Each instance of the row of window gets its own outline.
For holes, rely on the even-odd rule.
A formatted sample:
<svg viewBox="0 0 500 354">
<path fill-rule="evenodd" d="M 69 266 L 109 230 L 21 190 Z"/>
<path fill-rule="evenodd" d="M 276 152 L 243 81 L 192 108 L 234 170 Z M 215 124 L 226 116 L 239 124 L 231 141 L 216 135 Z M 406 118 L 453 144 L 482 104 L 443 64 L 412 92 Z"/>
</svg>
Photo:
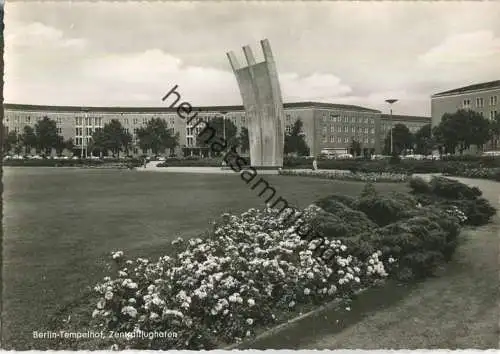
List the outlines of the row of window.
<svg viewBox="0 0 500 354">
<path fill-rule="evenodd" d="M 82 126 L 85 121 L 85 125 L 91 125 L 98 126 L 102 126 L 102 118 L 100 117 L 75 117 L 75 125 L 78 126 Z"/>
<path fill-rule="evenodd" d="M 323 116 L 323 122 L 328 122 L 326 121 L 335 122 L 339 122 L 362 123 L 369 124 L 367 123 L 373 124 L 375 123 L 375 119 L 371 118 L 351 117 L 338 115 L 339 114 L 330 114 L 329 118 L 325 113 Z"/>
<path fill-rule="evenodd" d="M 361 132 L 373 134 L 375 133 L 375 128 L 371 128 L 365 127 L 363 128 L 359 127 L 353 127 L 355 126 L 351 127 L 351 132 Z M 330 126 L 330 132 L 349 132 L 349 127 L 347 126 L 343 126 L 343 130 L 341 126 Z M 323 126 L 322 132 L 325 133 L 327 132 L 327 128 Z"/>
<path fill-rule="evenodd" d="M 331 135 L 329 138 L 330 143 L 336 143 L 334 142 L 340 143 L 345 142 L 343 143 L 348 143 L 350 142 L 352 138 L 350 137 L 336 137 Z M 373 138 L 370 139 L 365 137 L 366 138 L 364 138 L 359 137 L 355 139 L 366 144 L 370 143 L 373 144 L 375 143 L 375 139 Z M 322 140 L 323 144 L 329 142 L 327 136 L 322 136 Z"/>
<path fill-rule="evenodd" d="M 479 108 L 483 108 L 484 106 L 484 98 L 478 97 L 477 97 L 475 101 L 476 107 Z M 490 96 L 489 101 L 490 106 L 493 106 L 497 105 L 498 101 L 498 96 Z M 463 108 L 470 108 L 471 106 L 471 100 L 469 99 L 464 99 L 463 102 Z"/>
</svg>

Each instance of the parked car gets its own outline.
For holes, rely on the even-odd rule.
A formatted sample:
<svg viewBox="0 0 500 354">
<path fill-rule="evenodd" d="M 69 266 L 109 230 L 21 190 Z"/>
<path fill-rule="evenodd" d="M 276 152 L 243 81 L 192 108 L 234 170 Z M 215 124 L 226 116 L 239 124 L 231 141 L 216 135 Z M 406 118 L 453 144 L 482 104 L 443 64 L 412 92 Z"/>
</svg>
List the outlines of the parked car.
<svg viewBox="0 0 500 354">
<path fill-rule="evenodd" d="M 337 159 L 352 159 L 353 157 L 353 155 L 351 154 L 339 154 L 338 156 L 337 154 Z"/>
<path fill-rule="evenodd" d="M 485 151 L 487 152 L 483 152 L 482 156 L 500 156 L 500 151 Z"/>
</svg>

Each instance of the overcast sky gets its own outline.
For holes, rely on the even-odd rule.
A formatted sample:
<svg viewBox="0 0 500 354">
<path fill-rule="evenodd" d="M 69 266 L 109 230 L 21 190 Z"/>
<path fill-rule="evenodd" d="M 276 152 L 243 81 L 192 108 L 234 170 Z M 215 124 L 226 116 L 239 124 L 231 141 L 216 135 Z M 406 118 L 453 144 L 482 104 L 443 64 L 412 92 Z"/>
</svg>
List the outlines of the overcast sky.
<svg viewBox="0 0 500 354">
<path fill-rule="evenodd" d="M 306 2 L 237 2 L 92 2 L 35 3 L 31 2 L 7 2 L 5 6 L 5 102 L 30 104 L 116 106 L 162 106 L 161 98 L 176 83 L 184 99 L 194 105 L 243 104 L 226 55 L 232 49 L 243 63 L 242 45 L 250 44 L 258 60 L 262 58 L 260 39 L 268 38 L 275 56 L 285 102 L 308 100 L 326 102 L 356 104 L 387 111 L 386 98 L 399 98 L 393 113 L 430 115 L 430 94 L 474 83 L 500 79 L 500 2 L 324 2 L 318 3 Z"/>
</svg>

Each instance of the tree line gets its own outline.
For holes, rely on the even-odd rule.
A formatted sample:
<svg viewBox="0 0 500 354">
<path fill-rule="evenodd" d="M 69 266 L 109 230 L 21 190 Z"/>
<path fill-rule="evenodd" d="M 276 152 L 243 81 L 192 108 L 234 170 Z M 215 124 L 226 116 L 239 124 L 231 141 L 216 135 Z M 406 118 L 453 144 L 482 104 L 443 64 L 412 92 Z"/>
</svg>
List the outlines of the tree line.
<svg viewBox="0 0 500 354">
<path fill-rule="evenodd" d="M 481 149 L 491 140 L 493 149 L 498 149 L 498 144 L 500 140 L 500 114 L 498 114 L 491 120 L 485 118 L 477 112 L 470 110 L 465 110 L 461 109 L 453 113 L 448 113 L 444 114 L 440 123 L 436 126 L 432 128 L 430 123 L 423 126 L 414 134 L 403 124 L 398 124 L 394 125 L 392 133 L 393 137 L 393 153 L 399 155 L 406 151 L 411 150 L 418 154 L 427 155 L 436 150 L 443 154 L 447 153 L 454 154 L 458 152 L 461 154 L 470 147 L 474 145 Z M 391 150 L 390 130 L 385 139 L 383 148 L 384 154 L 389 154 Z"/>
</svg>

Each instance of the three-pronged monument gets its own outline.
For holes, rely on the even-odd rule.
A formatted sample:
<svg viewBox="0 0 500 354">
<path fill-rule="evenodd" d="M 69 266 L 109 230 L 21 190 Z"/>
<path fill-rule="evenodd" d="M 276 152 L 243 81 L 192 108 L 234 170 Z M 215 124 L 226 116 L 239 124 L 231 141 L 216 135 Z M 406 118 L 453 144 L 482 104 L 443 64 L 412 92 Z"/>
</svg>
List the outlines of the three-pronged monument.
<svg viewBox="0 0 500 354">
<path fill-rule="evenodd" d="M 242 47 L 248 66 L 244 67 L 240 66 L 233 52 L 226 53 L 238 83 L 246 114 L 249 134 L 250 159 L 251 166 L 257 169 L 268 169 L 279 168 L 283 166 L 284 139 L 284 111 L 282 98 L 276 66 L 272 53 L 269 41 L 265 38 L 261 43 L 264 56 L 264 62 L 257 63 L 249 45 Z"/>
</svg>

